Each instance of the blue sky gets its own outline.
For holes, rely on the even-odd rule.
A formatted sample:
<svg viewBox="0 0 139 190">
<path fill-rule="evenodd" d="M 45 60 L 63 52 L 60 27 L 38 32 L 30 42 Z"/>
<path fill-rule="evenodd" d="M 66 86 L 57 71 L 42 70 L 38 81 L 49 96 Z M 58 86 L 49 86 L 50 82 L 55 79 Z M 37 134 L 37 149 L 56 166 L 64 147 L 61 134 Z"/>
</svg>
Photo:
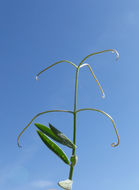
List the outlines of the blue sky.
<svg viewBox="0 0 139 190">
<path fill-rule="evenodd" d="M 97 108 L 105 111 L 112 116 L 115 121 L 121 140 L 119 147 L 113 148 L 109 145 L 117 140 L 111 123 L 108 118 L 96 112 L 89 112 L 80 113 L 77 118 L 77 154 L 79 159 L 74 171 L 73 183 L 73 189 L 118 190 L 139 190 L 139 146 L 138 136 L 139 132 L 138 121 L 138 104 L 139 90 L 138 85 L 139 77 L 138 73 L 139 67 L 138 61 L 139 25 L 139 0 L 121 0 L 113 1 L 107 0 L 103 1 L 99 0 L 69 0 L 40 0 L 27 0 L 21 1 L 0 0 L 0 7 L 0 86 L 1 124 L 0 143 L 1 147 L 0 166 L 0 189 L 5 190 L 58 190 L 57 182 L 68 178 L 69 168 L 57 157 L 44 146 L 37 135 L 33 123 L 30 127 L 23 135 L 20 140 L 23 149 L 19 149 L 16 144 L 16 138 L 20 132 L 32 118 L 35 115 L 40 112 L 51 109 L 64 109 L 73 110 L 74 94 L 75 68 L 65 63 L 57 65 L 41 75 L 39 81 L 35 81 L 36 74 L 46 67 L 59 60 L 66 59 L 73 62 L 78 65 L 84 57 L 93 52 L 114 48 L 119 52 L 120 58 L 117 63 L 115 60 L 115 55 L 109 52 L 89 58 L 86 62 L 90 64 L 105 92 L 106 98 L 102 100 L 100 91 L 95 81 L 87 68 L 81 69 L 79 74 L 78 97 L 78 108 L 83 108 L 88 107 Z M 73 119 L 71 115 L 63 113 L 51 113 L 40 117 L 35 121 L 46 125 L 50 122 L 72 139 Z M 62 147 L 69 157 L 72 152 L 66 148 Z"/>
</svg>

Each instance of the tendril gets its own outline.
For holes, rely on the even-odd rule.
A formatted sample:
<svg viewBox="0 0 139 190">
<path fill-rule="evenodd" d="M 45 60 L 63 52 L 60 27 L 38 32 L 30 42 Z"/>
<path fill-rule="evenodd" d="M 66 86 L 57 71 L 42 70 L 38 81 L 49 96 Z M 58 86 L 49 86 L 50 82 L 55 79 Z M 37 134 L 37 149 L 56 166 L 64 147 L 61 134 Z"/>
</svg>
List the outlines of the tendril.
<svg viewBox="0 0 139 190">
<path fill-rule="evenodd" d="M 113 119 L 112 118 L 112 117 L 105 112 L 101 110 L 97 109 L 89 108 L 83 108 L 85 109 L 80 109 L 76 111 L 76 113 L 82 111 L 87 111 L 87 110 L 100 112 L 101 113 L 108 117 L 112 122 L 114 128 L 117 138 L 118 142 L 116 144 L 115 142 L 110 145 L 113 147 L 115 147 L 119 145 L 120 141 L 120 140 L 117 130 L 116 126 Z"/>
<path fill-rule="evenodd" d="M 60 60 L 62 61 L 59 61 L 51 65 L 39 72 L 36 76 L 36 80 L 38 80 L 38 76 L 43 73 L 43 72 L 56 65 L 60 63 L 61 63 L 65 62 L 70 64 L 74 66 L 76 68 L 78 67 L 73 63 L 69 61 L 65 60 Z"/>
<path fill-rule="evenodd" d="M 99 87 L 102 93 L 102 98 L 105 98 L 105 95 L 103 90 L 100 84 L 93 71 L 90 65 L 86 63 L 84 64 L 83 64 L 79 67 L 81 68 L 85 66 L 87 66 L 91 72 L 93 76 Z"/>
<path fill-rule="evenodd" d="M 21 132 L 18 136 L 17 139 L 17 144 L 20 148 L 21 147 L 19 143 L 19 140 L 21 136 L 24 132 L 31 124 L 35 119 L 41 115 L 48 113 L 55 112 L 61 112 L 72 113 L 73 115 L 73 112 L 68 110 L 49 110 L 47 111 L 46 111 L 39 113 L 35 116 L 34 116 L 30 122 L 28 124 Z"/>
<path fill-rule="evenodd" d="M 119 56 L 119 52 L 118 54 L 117 50 L 113 49 L 107 49 L 109 50 L 105 50 L 97 52 L 92 53 L 87 56 L 80 62 L 79 66 L 88 58 L 94 55 L 103 53 L 107 52 L 111 52 L 116 54 L 116 60 L 118 60 Z"/>
</svg>

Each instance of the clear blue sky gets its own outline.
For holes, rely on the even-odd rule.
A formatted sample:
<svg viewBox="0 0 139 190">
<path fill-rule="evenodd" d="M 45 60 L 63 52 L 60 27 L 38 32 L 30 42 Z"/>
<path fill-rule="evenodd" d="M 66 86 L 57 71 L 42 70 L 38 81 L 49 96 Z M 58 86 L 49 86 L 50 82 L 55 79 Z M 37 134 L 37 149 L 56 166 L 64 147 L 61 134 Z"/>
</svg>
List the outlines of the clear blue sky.
<svg viewBox="0 0 139 190">
<path fill-rule="evenodd" d="M 0 119 L 1 123 L 0 144 L 1 149 L 0 160 L 0 190 L 58 190 L 57 182 L 68 178 L 69 168 L 57 157 L 48 149 L 42 143 L 37 135 L 33 123 L 30 127 L 23 135 L 20 140 L 23 149 L 19 149 L 16 144 L 16 139 L 19 133 L 33 117 L 36 113 L 51 109 L 73 109 L 75 72 L 74 68 L 67 64 L 60 64 L 42 74 L 39 81 L 35 81 L 35 75 L 40 71 L 51 64 L 62 59 L 66 59 L 71 61 L 78 65 L 81 60 L 87 55 L 93 52 L 113 48 L 118 50 L 120 57 L 118 62 L 115 61 L 115 55 L 111 53 L 107 53 L 95 56 L 87 60 L 92 67 L 104 90 L 106 98 L 102 99 L 101 94 L 97 85 L 87 68 L 82 69 L 79 75 L 78 98 L 78 108 L 90 107 L 100 109 L 105 111 L 111 115 L 115 121 L 120 137 L 120 146 L 116 148 L 111 148 L 110 143 L 117 141 L 116 136 L 111 123 L 108 118 L 96 112 L 86 112 L 78 114 L 77 123 L 77 154 L 79 159 L 74 171 L 73 183 L 73 190 L 90 190 L 125 190 L 139 190 L 139 184 L 139 117 L 138 104 L 139 90 L 138 86 L 139 76 L 139 58 L 138 54 L 139 34 L 139 0 L 118 0 L 116 1 L 104 0 L 23 0 L 0 0 L 0 7 L 0 104 L 1 110 Z M 73 121 L 72 115 L 58 113 L 54 114 L 43 115 L 35 121 L 46 125 L 50 122 L 72 139 Z M 63 148 L 67 155 L 71 156 L 71 151 L 66 148 Z"/>
</svg>

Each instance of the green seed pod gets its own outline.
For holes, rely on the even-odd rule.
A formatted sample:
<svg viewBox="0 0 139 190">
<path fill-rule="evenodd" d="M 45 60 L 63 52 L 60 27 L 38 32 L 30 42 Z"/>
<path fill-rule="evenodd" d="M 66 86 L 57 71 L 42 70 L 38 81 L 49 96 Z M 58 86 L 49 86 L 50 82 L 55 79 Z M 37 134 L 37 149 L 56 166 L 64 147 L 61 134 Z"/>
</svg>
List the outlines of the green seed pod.
<svg viewBox="0 0 139 190">
<path fill-rule="evenodd" d="M 59 157 L 67 164 L 70 165 L 70 163 L 66 155 L 59 146 L 58 146 L 45 135 L 40 131 L 37 130 L 37 132 L 41 139 L 47 147 L 51 150 Z"/>
<path fill-rule="evenodd" d="M 61 143 L 61 140 L 54 134 L 50 128 L 38 123 L 33 124 L 42 132 L 54 140 L 60 143 Z"/>
<path fill-rule="evenodd" d="M 70 148 L 76 148 L 76 145 L 71 142 L 64 134 L 53 126 L 49 123 L 49 126 L 53 133 L 60 139 L 62 144 L 69 147 Z"/>
</svg>

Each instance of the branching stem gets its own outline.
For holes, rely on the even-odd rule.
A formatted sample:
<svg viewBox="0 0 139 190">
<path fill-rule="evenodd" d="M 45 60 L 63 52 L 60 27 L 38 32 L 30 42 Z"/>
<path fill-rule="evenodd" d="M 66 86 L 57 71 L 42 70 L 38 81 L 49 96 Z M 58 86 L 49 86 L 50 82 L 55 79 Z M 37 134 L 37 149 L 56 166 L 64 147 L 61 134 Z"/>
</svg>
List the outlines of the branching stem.
<svg viewBox="0 0 139 190">
<path fill-rule="evenodd" d="M 97 52 L 92 53 L 87 56 L 80 62 L 78 66 L 71 62 L 66 60 L 62 60 L 55 63 L 49 66 L 40 72 L 36 75 L 36 79 L 38 79 L 38 76 L 43 73 L 43 72 L 56 65 L 60 63 L 64 62 L 68 63 L 72 65 L 76 68 L 75 86 L 74 103 L 74 111 L 64 110 L 48 110 L 40 113 L 33 117 L 33 118 L 28 124 L 22 131 L 19 135 L 17 139 L 17 143 L 19 147 L 19 139 L 24 132 L 30 125 L 35 119 L 41 115 L 48 113 L 55 112 L 62 112 L 69 113 L 73 114 L 74 130 L 73 128 L 73 144 L 77 145 L 76 144 L 76 129 L 77 113 L 81 112 L 82 111 L 88 111 L 88 110 L 92 111 L 96 111 L 101 113 L 108 117 L 111 120 L 116 133 L 118 141 L 117 143 L 112 143 L 113 148 L 114 147 L 118 146 L 120 141 L 116 126 L 115 125 L 114 121 L 111 116 L 110 116 L 106 113 L 105 112 L 98 109 L 89 108 L 79 109 L 77 111 L 77 89 L 78 83 L 79 69 L 85 66 L 87 66 L 91 72 L 100 89 L 102 93 L 102 95 L 103 99 L 105 95 L 104 94 L 103 90 L 94 73 L 92 69 L 89 64 L 83 62 L 85 61 L 85 60 L 94 55 L 103 53 L 107 52 L 111 52 L 116 54 L 117 60 L 119 57 L 119 55 L 117 51 L 113 49 L 107 49 L 109 50 L 105 50 Z M 72 180 L 73 174 L 74 165 L 72 164 L 71 163 L 69 175 L 69 180 Z M 75 157 L 75 148 L 73 148 L 72 151 L 72 156 Z"/>
<path fill-rule="evenodd" d="M 105 50 L 103 51 L 97 52 L 90 54 L 87 56 L 81 61 L 76 69 L 75 87 L 74 102 L 74 123 L 73 138 L 73 143 L 76 144 L 76 121 L 77 115 L 76 117 L 77 113 L 77 89 L 78 81 L 79 69 L 82 67 L 87 65 L 89 68 L 99 87 L 103 95 L 104 98 L 104 93 L 100 85 L 91 68 L 88 64 L 86 64 L 82 65 L 85 60 L 90 57 L 94 55 L 103 53 L 111 51 L 112 52 L 116 53 L 117 58 L 118 60 L 119 55 L 117 51 L 113 49 L 107 49 L 109 50 Z M 99 110 L 95 110 L 96 111 L 100 112 L 104 114 L 111 119 L 111 120 L 113 124 L 118 138 L 118 142 L 117 144 L 113 143 L 112 146 L 117 146 L 119 143 L 119 138 L 116 127 L 115 126 L 113 119 L 107 114 L 104 112 Z M 72 180 L 74 166 L 71 165 L 70 168 L 69 176 L 69 180 Z M 75 148 L 73 148 L 72 155 L 73 156 L 75 156 Z M 82 109 L 80 110 L 78 110 L 78 112 L 81 111 L 86 111 Z M 92 109 L 93 111 L 94 111 L 94 109 Z"/>
</svg>

